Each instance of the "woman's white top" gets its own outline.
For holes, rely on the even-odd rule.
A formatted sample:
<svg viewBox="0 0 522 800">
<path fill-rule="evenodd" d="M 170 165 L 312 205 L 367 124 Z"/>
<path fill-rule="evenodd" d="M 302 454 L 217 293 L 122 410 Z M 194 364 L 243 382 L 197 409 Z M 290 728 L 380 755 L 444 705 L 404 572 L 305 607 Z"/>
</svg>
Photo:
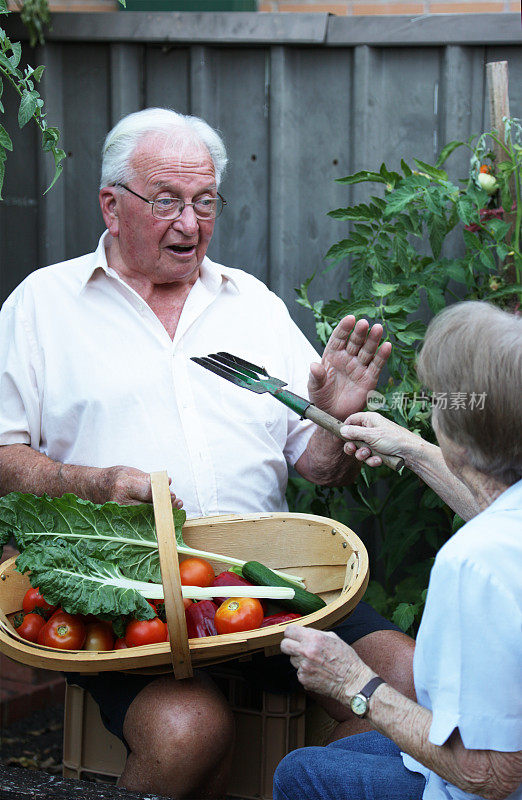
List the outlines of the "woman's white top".
<svg viewBox="0 0 522 800">
<path fill-rule="evenodd" d="M 488 508 L 464 525 L 439 551 L 431 574 L 425 610 L 418 635 L 414 659 L 414 677 L 418 703 L 434 712 L 428 740 L 435 745 L 442 746 L 457 727 L 465 748 L 509 752 L 522 750 L 522 479 L 502 493 Z M 428 780 L 422 800 L 462 799 L 476 796 L 461 791 L 404 753 L 404 764 L 410 769 L 424 774 Z M 522 799 L 522 783 L 510 798 Z"/>
</svg>

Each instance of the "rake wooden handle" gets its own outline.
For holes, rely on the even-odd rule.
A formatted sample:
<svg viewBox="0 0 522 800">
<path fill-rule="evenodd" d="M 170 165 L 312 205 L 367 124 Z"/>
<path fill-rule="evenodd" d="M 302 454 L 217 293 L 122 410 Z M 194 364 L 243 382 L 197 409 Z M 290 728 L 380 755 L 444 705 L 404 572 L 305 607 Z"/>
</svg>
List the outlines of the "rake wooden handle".
<svg viewBox="0 0 522 800">
<path fill-rule="evenodd" d="M 344 441 L 348 441 L 341 435 L 340 430 L 345 423 L 338 420 L 334 417 L 323 411 L 316 406 L 312 404 L 305 409 L 304 416 Z M 393 470 L 398 471 L 404 466 L 404 459 L 400 457 L 383 454 L 374 450 L 367 444 L 363 442 L 355 441 L 356 447 L 366 447 L 372 451 L 372 455 L 379 456 L 384 464 Z"/>
<path fill-rule="evenodd" d="M 167 471 L 151 473 L 151 485 L 162 581 L 164 589 L 164 599 L 174 675 L 178 679 L 193 677 L 193 673 L 189 648 L 185 612 L 182 595 L 178 557 L 170 492 Z"/>
</svg>

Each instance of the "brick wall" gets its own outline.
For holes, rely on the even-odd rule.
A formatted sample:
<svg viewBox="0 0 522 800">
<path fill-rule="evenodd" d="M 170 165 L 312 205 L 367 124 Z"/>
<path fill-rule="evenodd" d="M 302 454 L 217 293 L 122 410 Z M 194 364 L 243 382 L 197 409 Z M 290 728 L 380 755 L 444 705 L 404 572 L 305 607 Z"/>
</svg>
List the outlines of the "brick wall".
<svg viewBox="0 0 522 800">
<path fill-rule="evenodd" d="M 313 12 L 332 13 L 338 15 L 370 15 L 381 14 L 385 15 L 402 14 L 406 15 L 448 13 L 485 13 L 520 12 L 520 0 L 331 0 L 327 1 L 323 0 L 258 0 L 258 11 L 263 12 Z M 55 12 L 105 12 L 118 10 L 119 5 L 118 0 L 49 0 L 50 9 Z M 9 7 L 14 10 L 18 8 L 16 0 L 9 0 Z"/>
</svg>

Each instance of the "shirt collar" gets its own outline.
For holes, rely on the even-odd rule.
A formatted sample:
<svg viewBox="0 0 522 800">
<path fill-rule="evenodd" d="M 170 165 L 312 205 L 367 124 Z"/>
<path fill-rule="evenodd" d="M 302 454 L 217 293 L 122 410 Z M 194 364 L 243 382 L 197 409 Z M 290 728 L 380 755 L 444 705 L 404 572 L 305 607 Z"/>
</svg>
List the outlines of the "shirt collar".
<svg viewBox="0 0 522 800">
<path fill-rule="evenodd" d="M 213 294 L 217 294 L 224 282 L 229 282 L 238 294 L 240 292 L 239 287 L 236 279 L 230 269 L 214 262 L 205 256 L 200 267 L 199 278 L 206 289 Z M 79 294 L 83 291 L 87 284 L 93 276 L 96 270 L 100 269 L 104 271 L 107 276 L 117 276 L 117 273 L 108 266 L 105 248 L 105 238 L 109 235 L 108 231 L 104 231 L 99 240 L 96 251 L 92 254 L 92 258 L 88 261 L 81 275 Z"/>
</svg>

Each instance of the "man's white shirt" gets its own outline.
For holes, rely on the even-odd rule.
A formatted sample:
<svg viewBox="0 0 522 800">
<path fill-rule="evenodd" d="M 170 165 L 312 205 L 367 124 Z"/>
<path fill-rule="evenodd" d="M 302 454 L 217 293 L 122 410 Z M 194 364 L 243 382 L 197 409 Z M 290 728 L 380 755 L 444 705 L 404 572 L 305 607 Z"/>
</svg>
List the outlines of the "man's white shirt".
<svg viewBox="0 0 522 800">
<path fill-rule="evenodd" d="M 205 257 L 197 280 L 186 299 L 173 341 L 148 304 L 107 265 L 103 234 L 94 253 L 38 270 L 29 275 L 6 301 L 0 313 L 0 445 L 24 443 L 60 462 L 97 467 L 128 465 L 147 472 L 166 469 L 172 480 L 172 490 L 182 499 L 188 516 L 286 510 L 287 462 L 293 466 L 305 449 L 314 428 L 270 395 L 253 393 L 207 371 L 189 358 L 225 350 L 261 366 L 288 382 L 288 388 L 306 398 L 310 363 L 321 359 L 293 322 L 283 302 L 258 280 L 242 270 L 223 267 Z"/>
</svg>

